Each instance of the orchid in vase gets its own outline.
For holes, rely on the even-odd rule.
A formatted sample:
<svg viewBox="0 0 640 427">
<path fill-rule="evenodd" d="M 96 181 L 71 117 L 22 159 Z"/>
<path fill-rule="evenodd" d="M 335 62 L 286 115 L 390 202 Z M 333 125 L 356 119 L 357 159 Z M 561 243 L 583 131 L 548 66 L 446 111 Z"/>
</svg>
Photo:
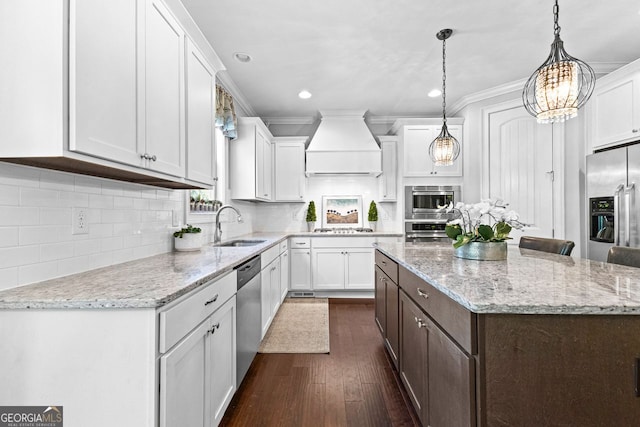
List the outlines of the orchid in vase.
<svg viewBox="0 0 640 427">
<path fill-rule="evenodd" d="M 447 236 L 453 240 L 453 245 L 456 249 L 472 242 L 502 242 L 510 239 L 509 235 L 512 229 L 521 229 L 526 225 L 520 222 L 518 214 L 512 210 L 507 210 L 508 205 L 500 199 L 487 199 L 475 204 L 467 204 L 460 202 L 454 206 L 452 202 L 445 208 L 446 212 L 458 213 L 459 217 L 447 223 L 445 229 Z"/>
</svg>

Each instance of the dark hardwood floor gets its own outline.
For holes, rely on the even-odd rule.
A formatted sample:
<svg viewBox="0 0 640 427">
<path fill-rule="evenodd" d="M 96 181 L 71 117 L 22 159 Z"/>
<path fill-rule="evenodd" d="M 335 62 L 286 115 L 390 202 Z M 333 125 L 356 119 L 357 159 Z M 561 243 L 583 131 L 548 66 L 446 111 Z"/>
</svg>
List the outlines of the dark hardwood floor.
<svg viewBox="0 0 640 427">
<path fill-rule="evenodd" d="M 330 300 L 329 310 L 330 326 L 330 354 L 258 354 L 229 407 L 222 422 L 222 426 L 293 426 L 297 427 L 330 426 L 418 426 L 417 417 L 398 384 L 399 380 L 385 351 L 380 333 L 375 323 L 373 302 L 368 300 Z"/>
</svg>

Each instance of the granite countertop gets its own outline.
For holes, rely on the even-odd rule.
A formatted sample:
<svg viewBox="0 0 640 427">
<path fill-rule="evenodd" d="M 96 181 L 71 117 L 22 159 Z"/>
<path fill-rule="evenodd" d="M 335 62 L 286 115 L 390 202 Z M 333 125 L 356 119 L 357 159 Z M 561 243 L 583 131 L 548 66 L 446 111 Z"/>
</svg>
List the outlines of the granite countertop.
<svg viewBox="0 0 640 427">
<path fill-rule="evenodd" d="M 518 248 L 510 244 L 506 261 L 478 261 L 455 258 L 450 243 L 405 243 L 391 244 L 379 243 L 378 249 L 471 311 L 477 313 L 556 314 L 640 314 L 640 269 L 636 268 Z"/>
<path fill-rule="evenodd" d="M 199 251 L 191 252 L 172 252 L 141 259 L 6 290 L 0 292 L 0 309 L 77 308 L 157 308 L 195 289 L 203 284 L 232 270 L 236 266 L 269 248 L 292 236 L 321 237 L 400 237 L 402 233 L 381 232 L 352 234 L 299 232 L 291 233 L 257 233 L 228 239 L 260 239 L 266 241 L 255 246 L 243 247 L 222 247 L 206 245 Z"/>
</svg>

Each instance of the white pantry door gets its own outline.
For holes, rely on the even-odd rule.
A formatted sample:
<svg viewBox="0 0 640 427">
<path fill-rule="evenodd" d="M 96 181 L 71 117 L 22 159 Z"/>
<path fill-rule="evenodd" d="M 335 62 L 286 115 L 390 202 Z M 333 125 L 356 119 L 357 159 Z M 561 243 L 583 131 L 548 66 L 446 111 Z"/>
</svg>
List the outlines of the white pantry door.
<svg viewBox="0 0 640 427">
<path fill-rule="evenodd" d="M 554 222 L 553 191 L 553 144 L 552 125 L 537 123 L 535 118 L 529 115 L 524 108 L 522 106 L 489 113 L 489 150 L 488 154 L 489 182 L 489 198 L 500 198 L 509 203 L 509 208 L 520 214 L 520 220 L 528 225 L 523 232 L 512 232 L 513 243 L 517 243 L 522 235 L 545 237 L 553 237 Z"/>
</svg>

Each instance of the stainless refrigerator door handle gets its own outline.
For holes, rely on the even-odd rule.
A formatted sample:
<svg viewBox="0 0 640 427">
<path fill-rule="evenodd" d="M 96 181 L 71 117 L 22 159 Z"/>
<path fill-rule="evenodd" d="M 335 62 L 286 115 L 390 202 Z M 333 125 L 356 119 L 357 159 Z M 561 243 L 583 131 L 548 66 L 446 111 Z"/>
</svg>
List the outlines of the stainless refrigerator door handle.
<svg viewBox="0 0 640 427">
<path fill-rule="evenodd" d="M 620 237 L 619 233 L 620 223 L 619 224 L 620 216 L 620 192 L 623 192 L 624 187 L 621 183 L 616 189 L 614 193 L 614 245 L 619 247 L 620 243 Z"/>
<path fill-rule="evenodd" d="M 626 215 L 625 222 L 625 246 L 630 246 L 630 242 L 631 214 L 631 196 L 634 190 L 635 184 L 633 183 L 625 188 L 625 217 Z"/>
</svg>

